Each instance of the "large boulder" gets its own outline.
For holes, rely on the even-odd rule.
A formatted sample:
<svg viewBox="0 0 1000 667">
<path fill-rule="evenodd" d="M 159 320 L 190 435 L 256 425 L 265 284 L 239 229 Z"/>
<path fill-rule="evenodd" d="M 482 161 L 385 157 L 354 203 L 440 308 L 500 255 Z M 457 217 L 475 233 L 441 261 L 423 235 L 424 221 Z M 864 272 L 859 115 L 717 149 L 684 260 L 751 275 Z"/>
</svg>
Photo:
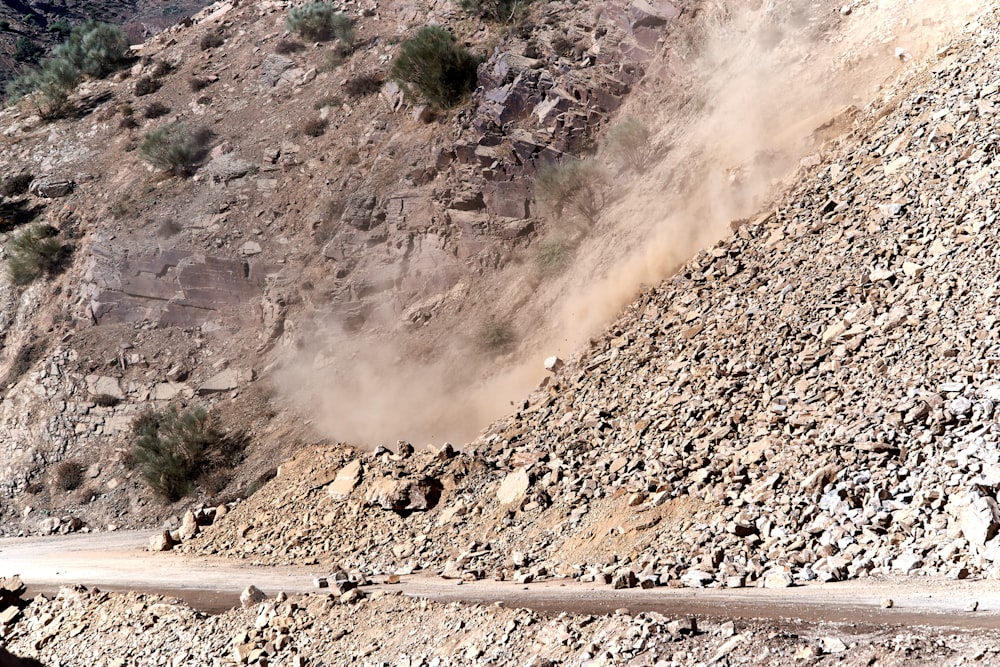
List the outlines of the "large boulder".
<svg viewBox="0 0 1000 667">
<path fill-rule="evenodd" d="M 378 506 L 384 509 L 398 512 L 421 511 L 432 509 L 439 501 L 443 488 L 441 482 L 434 478 L 427 476 L 417 478 L 394 479 L 387 476 L 374 481 L 368 488 L 366 495 L 366 506 Z"/>
</svg>

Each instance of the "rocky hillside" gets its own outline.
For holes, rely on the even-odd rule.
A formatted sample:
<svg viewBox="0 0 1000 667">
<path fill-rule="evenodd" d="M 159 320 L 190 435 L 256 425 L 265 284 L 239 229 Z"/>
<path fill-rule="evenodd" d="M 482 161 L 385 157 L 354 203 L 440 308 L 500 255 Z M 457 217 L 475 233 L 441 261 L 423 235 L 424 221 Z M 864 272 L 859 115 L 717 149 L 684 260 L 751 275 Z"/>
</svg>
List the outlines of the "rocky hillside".
<svg viewBox="0 0 1000 667">
<path fill-rule="evenodd" d="M 67 36 L 72 27 L 90 19 L 121 26 L 134 42 L 140 42 L 165 28 L 194 14 L 208 3 L 202 0 L 180 0 L 168 3 L 151 0 L 102 0 L 83 2 L 72 0 L 56 0 L 48 1 L 27 0 L 2 3 L 0 9 L 0 83 L 5 83 L 23 69 L 34 65 Z"/>
<path fill-rule="evenodd" d="M 291 3 L 218 3 L 141 45 L 132 69 L 78 86 L 64 118 L 42 119 L 27 100 L 1 112 L 0 171 L 8 182 L 29 186 L 5 195 L 5 247 L 32 222 L 48 224 L 72 253 L 49 278 L 24 286 L 4 282 L 0 308 L 5 393 L 0 415 L 4 438 L 0 484 L 5 532 L 65 529 L 83 519 L 94 526 L 141 525 L 172 510 L 153 500 L 129 465 L 133 420 L 148 409 L 207 407 L 245 464 L 200 489 L 205 498 L 244 495 L 277 462 L 318 433 L 371 442 L 406 430 L 436 437 L 475 432 L 536 380 L 538 370 L 474 390 L 490 370 L 518 363 L 514 352 L 530 343 L 529 324 L 541 336 L 543 302 L 529 308 L 523 295 L 540 281 L 528 264 L 529 249 L 547 224 L 536 209 L 531 183 L 536 167 L 579 153 L 594 144 L 683 15 L 676 6 L 619 3 L 600 13 L 570 2 L 541 5 L 515 28 L 479 19 L 444 1 L 383 8 L 348 6 L 355 33 L 353 49 L 339 42 L 305 42 L 285 29 Z M 428 20 L 450 26 L 483 59 L 477 91 L 454 111 L 435 110 L 405 96 L 388 74 L 398 44 Z M 157 132 L 181 126 L 202 139 L 204 152 L 191 178 L 172 177 L 143 159 L 142 143 Z M 446 403 L 457 395 L 474 405 L 462 417 Z M 429 410 L 425 404 L 429 386 L 443 398 Z M 414 380 L 393 392 L 389 378 Z M 78 471 L 67 478 L 56 467 L 65 464 Z"/>
<path fill-rule="evenodd" d="M 508 417 L 498 421 L 463 454 L 446 449 L 412 454 L 409 446 L 360 454 L 337 447 L 301 455 L 261 492 L 188 545 L 195 550 L 264 562 L 340 563 L 372 572 L 404 572 L 426 567 L 455 578 L 494 577 L 524 581 L 556 575 L 603 580 L 619 585 L 775 586 L 895 573 L 958 578 L 994 576 L 1000 526 L 995 408 L 998 395 L 990 303 L 997 266 L 993 228 L 991 129 L 996 100 L 997 15 L 988 13 L 873 106 L 856 114 L 847 136 L 804 160 L 788 191 L 753 219 L 738 221 L 732 235 L 688 262 L 667 281 L 644 292 L 586 353 L 566 364 L 549 363 L 554 373 Z"/>
</svg>

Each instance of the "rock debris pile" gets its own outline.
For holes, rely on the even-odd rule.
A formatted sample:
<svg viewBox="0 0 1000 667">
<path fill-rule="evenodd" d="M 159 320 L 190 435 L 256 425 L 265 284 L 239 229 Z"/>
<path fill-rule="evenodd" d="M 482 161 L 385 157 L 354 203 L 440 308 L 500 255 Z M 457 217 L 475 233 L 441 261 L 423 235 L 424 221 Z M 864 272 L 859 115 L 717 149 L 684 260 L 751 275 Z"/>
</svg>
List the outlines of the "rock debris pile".
<svg viewBox="0 0 1000 667">
<path fill-rule="evenodd" d="M 282 593 L 220 615 L 207 616 L 170 597 L 109 593 L 77 586 L 64 588 L 55 597 L 38 596 L 24 611 L 24 617 L 2 635 L 8 649 L 18 655 L 38 658 L 44 665 L 109 665 L 137 667 L 160 665 L 275 665 L 296 667 L 327 665 L 407 665 L 417 667 L 464 665 L 653 665 L 734 664 L 763 659 L 770 665 L 792 665 L 826 656 L 841 665 L 892 665 L 939 664 L 995 654 L 974 648 L 969 635 L 940 636 L 844 634 L 827 630 L 771 630 L 757 625 L 671 619 L 654 612 L 631 615 L 623 609 L 606 616 L 562 614 L 552 616 L 495 606 L 428 603 L 382 590 L 357 595 L 350 604 L 321 593 L 289 597 Z"/>
<path fill-rule="evenodd" d="M 998 247 L 994 124 L 1000 99 L 997 19 L 989 16 L 926 72 L 911 79 L 892 106 L 858 114 L 851 139 L 805 160 L 795 183 L 779 203 L 752 220 L 740 221 L 732 237 L 694 258 L 669 281 L 641 295 L 582 358 L 559 370 L 511 416 L 497 423 L 464 453 L 456 456 L 368 454 L 338 481 L 336 474 L 358 455 L 331 448 L 308 484 L 282 476 L 195 548 L 267 562 L 337 562 L 378 572 L 433 566 L 465 577 L 574 575 L 626 585 L 782 586 L 890 573 L 967 577 L 1000 575 L 1000 462 L 998 412 L 1000 376 L 995 307 Z M 366 502 L 389 476 L 396 491 L 423 474 L 441 482 L 440 500 L 421 505 L 401 491 L 400 505 Z M 302 519 L 297 529 L 285 530 L 263 517 L 264 507 Z M 363 534 L 339 529 L 348 524 L 369 526 Z"/>
</svg>

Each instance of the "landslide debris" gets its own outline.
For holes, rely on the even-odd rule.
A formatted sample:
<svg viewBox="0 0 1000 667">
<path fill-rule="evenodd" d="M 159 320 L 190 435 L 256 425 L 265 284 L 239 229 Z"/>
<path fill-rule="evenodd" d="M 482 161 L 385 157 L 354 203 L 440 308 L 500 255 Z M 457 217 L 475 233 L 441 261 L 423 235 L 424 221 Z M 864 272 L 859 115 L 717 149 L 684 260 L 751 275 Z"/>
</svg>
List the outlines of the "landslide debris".
<svg viewBox="0 0 1000 667">
<path fill-rule="evenodd" d="M 655 611 L 630 615 L 625 608 L 608 615 L 550 614 L 494 606 L 442 604 L 404 597 L 390 591 L 350 592 L 351 602 L 342 602 L 339 595 L 317 594 L 289 596 L 273 591 L 269 599 L 215 616 L 197 612 L 178 600 L 155 595 L 109 593 L 78 587 L 63 588 L 54 596 L 37 595 L 17 622 L 2 629 L 7 650 L 46 665 L 105 665 L 142 667 L 156 665 L 369 665 L 660 665 L 739 664 L 769 665 L 834 664 L 847 666 L 960 664 L 964 660 L 988 660 L 998 651 L 979 647 L 997 638 L 993 632 L 943 634 L 931 631 L 871 631 L 854 627 L 790 625 L 775 630 L 755 623 L 669 618 Z"/>
<path fill-rule="evenodd" d="M 553 573 L 634 585 L 782 586 L 890 573 L 959 578 L 996 576 L 1000 551 L 1000 457 L 996 409 L 1000 394 L 992 302 L 998 273 L 993 120 L 997 110 L 998 16 L 990 12 L 883 104 L 859 112 L 848 140 L 827 146 L 805 161 L 788 192 L 754 219 L 737 222 L 733 235 L 685 264 L 671 279 L 645 293 L 578 359 L 567 365 L 456 458 L 472 471 L 445 488 L 437 505 L 405 517 L 363 505 L 374 480 L 391 470 L 397 476 L 422 474 L 434 453 L 410 459 L 386 452 L 364 455 L 361 483 L 343 500 L 282 476 L 192 544 L 200 551 L 270 562 L 339 562 L 381 573 L 427 566 L 462 577 L 545 577 Z M 330 481 L 354 453 L 331 447 L 322 454 Z M 252 516 L 266 508 L 294 510 L 287 530 Z"/>
</svg>

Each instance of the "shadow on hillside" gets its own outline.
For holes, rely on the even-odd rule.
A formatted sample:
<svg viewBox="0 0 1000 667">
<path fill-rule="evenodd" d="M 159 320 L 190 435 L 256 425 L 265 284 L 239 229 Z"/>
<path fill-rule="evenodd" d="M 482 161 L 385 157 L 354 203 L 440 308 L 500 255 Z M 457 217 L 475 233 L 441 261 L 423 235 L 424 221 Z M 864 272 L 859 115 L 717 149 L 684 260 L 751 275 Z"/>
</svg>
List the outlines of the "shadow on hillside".
<svg viewBox="0 0 1000 667">
<path fill-rule="evenodd" d="M 31 222 L 43 211 L 44 205 L 39 204 L 33 205 L 29 205 L 29 201 L 25 199 L 0 201 L 0 233 L 6 233 Z"/>
<path fill-rule="evenodd" d="M 45 667 L 42 663 L 37 660 L 30 658 L 20 658 L 10 653 L 3 648 L 0 648 L 0 667 Z"/>
<path fill-rule="evenodd" d="M 99 94 L 89 95 L 82 97 L 72 110 L 67 115 L 67 117 L 74 120 L 79 120 L 90 114 L 101 105 L 113 99 L 113 95 L 109 92 L 104 92 Z"/>
</svg>

